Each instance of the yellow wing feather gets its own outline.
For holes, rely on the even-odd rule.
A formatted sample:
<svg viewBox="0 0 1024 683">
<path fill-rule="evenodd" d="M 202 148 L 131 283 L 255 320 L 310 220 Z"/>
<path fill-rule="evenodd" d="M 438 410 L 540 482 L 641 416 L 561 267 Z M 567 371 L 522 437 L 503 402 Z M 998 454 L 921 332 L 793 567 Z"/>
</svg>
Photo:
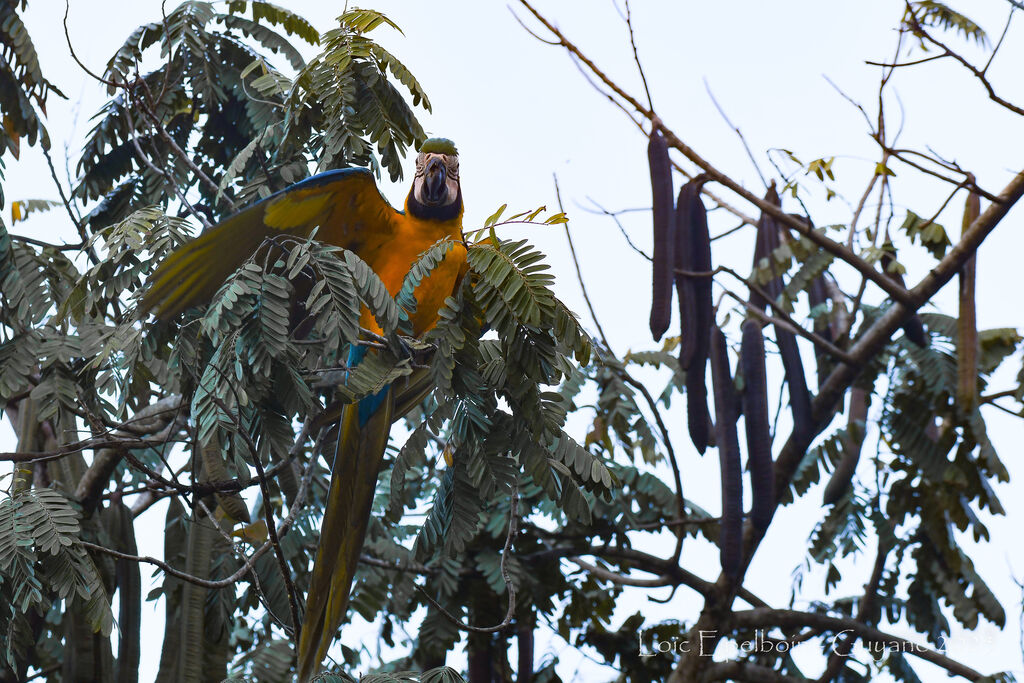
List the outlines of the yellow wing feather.
<svg viewBox="0 0 1024 683">
<path fill-rule="evenodd" d="M 345 169 L 320 174 L 296 184 L 226 219 L 170 255 L 155 271 L 141 305 L 143 311 L 155 310 L 159 318 L 170 318 L 190 307 L 207 302 L 228 277 L 262 246 L 266 238 L 278 233 L 306 237 L 319 225 L 317 238 L 327 243 L 356 251 L 368 239 L 385 241 L 393 235 L 399 214 L 380 194 L 371 173 L 365 169 Z"/>
</svg>

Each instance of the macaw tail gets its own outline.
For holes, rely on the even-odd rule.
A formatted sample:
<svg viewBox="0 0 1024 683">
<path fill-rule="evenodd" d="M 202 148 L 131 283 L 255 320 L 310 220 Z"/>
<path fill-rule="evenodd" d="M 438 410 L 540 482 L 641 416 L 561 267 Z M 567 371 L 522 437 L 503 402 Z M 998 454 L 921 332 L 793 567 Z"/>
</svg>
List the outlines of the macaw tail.
<svg viewBox="0 0 1024 683">
<path fill-rule="evenodd" d="M 344 407 L 340 420 L 338 443 L 329 491 L 321 528 L 320 542 L 311 576 L 298 652 L 298 681 L 304 683 L 316 673 L 346 613 L 351 585 L 365 537 L 379 470 L 387 444 L 394 408 L 393 390 L 389 387 L 380 393 Z"/>
</svg>

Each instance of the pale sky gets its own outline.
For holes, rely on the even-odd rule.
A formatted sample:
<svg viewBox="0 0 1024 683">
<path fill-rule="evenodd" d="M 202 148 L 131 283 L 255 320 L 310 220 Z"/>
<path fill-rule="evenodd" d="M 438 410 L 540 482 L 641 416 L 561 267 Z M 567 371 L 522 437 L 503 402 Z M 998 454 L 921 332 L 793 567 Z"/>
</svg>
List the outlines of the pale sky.
<svg viewBox="0 0 1024 683">
<path fill-rule="evenodd" d="M 609 209 L 650 206 L 645 140 L 629 120 L 586 82 L 563 50 L 537 42 L 517 24 L 510 9 L 538 29 L 517 3 L 368 0 L 362 4 L 382 10 L 403 28 L 405 36 L 383 28 L 374 36 L 407 64 L 429 93 L 434 111 L 421 117 L 428 133 L 454 138 L 460 152 L 467 228 L 481 223 L 502 203 L 521 211 L 545 204 L 556 211 L 552 175 L 557 174 L 588 289 L 616 352 L 653 348 L 648 331 L 649 265 L 629 250 L 612 221 L 580 210 L 592 198 Z M 638 45 L 657 112 L 671 130 L 720 169 L 759 192 L 762 185 L 738 140 L 711 103 L 705 81 L 734 124 L 741 128 L 765 172 L 772 172 L 765 151 L 784 147 L 804 161 L 835 156 L 836 190 L 855 204 L 879 158 L 860 113 L 825 81 L 825 75 L 875 116 L 878 70 L 863 60 L 890 61 L 902 1 L 833 2 L 786 0 L 768 3 L 634 0 L 632 7 Z M 980 84 L 945 60 L 898 72 L 887 99 L 891 128 L 903 121 L 902 147 L 930 147 L 974 171 L 982 187 L 997 193 L 1024 163 L 1023 121 L 988 101 Z M 1024 502 L 1005 485 L 995 487 L 1008 513 L 1004 519 L 987 517 L 994 541 L 981 547 L 965 540 L 978 568 L 1008 612 L 1006 631 L 982 625 L 979 638 L 953 637 L 949 653 L 985 673 L 1009 669 L 1022 673 L 1018 641 L 1021 592 L 1011 578 L 1024 575 L 1024 551 L 1018 541 Z M 103 102 L 102 88 L 71 63 L 59 23 L 65 6 L 54 0 L 33 0 L 25 17 L 46 74 L 71 98 L 49 101 L 49 126 L 57 159 L 67 138 L 74 164 L 91 116 Z M 535 5 L 627 91 L 643 101 L 625 27 L 610 0 L 539 0 Z M 777 607 L 788 603 L 793 570 L 804 562 L 807 538 L 819 519 L 820 491 L 812 491 L 800 504 L 781 510 L 753 563 L 746 586 Z M 1005 219 L 979 251 L 978 314 L 980 328 L 1021 326 L 1024 315 L 1007 275 L 1019 273 L 1024 244 L 1019 207 Z M 159 2 L 71 2 L 70 36 L 81 59 L 97 72 L 135 26 L 159 18 Z M 666 418 L 682 456 L 686 494 L 707 509 L 717 510 L 718 470 L 714 453 L 702 459 L 688 447 L 682 401 L 676 400 Z M 523 230 L 551 259 L 557 278 L 556 292 L 590 327 L 561 228 Z M 57 197 L 39 152 L 30 149 L 19 164 L 8 161 L 4 190 L 8 200 Z M 1024 19 L 1018 16 L 989 75 L 1006 98 L 1024 103 L 1020 66 L 1024 61 Z M 929 216 L 946 197 L 942 188 L 893 163 L 897 227 L 906 209 Z M 986 407 L 991 437 L 1012 475 L 1021 475 L 1022 422 Z M 693 620 L 700 602 L 683 587 L 669 606 L 648 603 L 644 594 L 622 601 L 619 620 L 640 609 L 651 622 L 666 618 Z M 144 605 L 143 681 L 155 675 L 164 610 Z M 996 40 L 1010 6 L 1005 0 L 957 2 Z M 60 211 L 15 226 L 12 231 L 47 239 L 75 239 Z M 716 245 L 715 258 L 748 272 L 752 248 L 752 229 Z M 344 4 L 304 1 L 281 2 L 327 31 Z M 615 674 L 565 650 L 561 672 L 565 680 L 607 679 Z M 717 551 L 696 541 L 684 550 L 684 564 L 706 578 L 718 576 Z M 849 222 L 850 206 L 839 199 L 824 204 L 819 191 L 808 204 L 818 225 Z M 838 590 L 840 595 L 858 593 L 870 567 L 870 556 L 859 558 Z M 637 245 L 650 250 L 649 216 L 638 212 L 623 219 Z M 901 252 L 912 285 L 921 279 L 930 265 L 921 250 Z M 157 533 L 139 535 L 140 553 L 161 557 L 162 543 Z M 959 233 L 960 199 L 940 218 L 954 238 Z M 941 311 L 955 314 L 955 283 L 936 297 Z M 988 56 L 959 37 L 944 36 L 980 64 Z M 710 215 L 713 235 L 736 225 L 723 211 Z M 382 188 L 393 204 L 400 204 L 407 188 L 384 182 Z M 538 645 L 538 661 L 566 646 L 554 638 Z M 821 596 L 820 575 L 806 580 L 803 600 Z M 1021 360 L 1018 353 L 1012 371 L 991 384 L 994 390 L 1009 388 Z M 9 424 L 0 420 L 0 450 L 14 449 Z M 797 657 L 814 674 L 821 660 L 810 653 Z M 923 680 L 946 680 L 935 668 L 919 666 Z M 142 519 L 160 525 L 164 514 L 156 508 Z M 645 373 L 659 392 L 663 379 Z M 756 210 L 730 197 L 750 215 Z M 772 157 L 788 171 L 781 153 Z"/>
</svg>

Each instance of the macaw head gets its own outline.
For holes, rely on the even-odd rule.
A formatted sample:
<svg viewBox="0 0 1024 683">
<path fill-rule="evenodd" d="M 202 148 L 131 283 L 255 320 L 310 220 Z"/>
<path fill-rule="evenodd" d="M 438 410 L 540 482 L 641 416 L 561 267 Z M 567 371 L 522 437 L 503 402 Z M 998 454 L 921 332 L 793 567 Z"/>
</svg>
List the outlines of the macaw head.
<svg viewBox="0 0 1024 683">
<path fill-rule="evenodd" d="M 462 200 L 459 179 L 459 166 L 458 153 L 453 142 L 443 138 L 430 138 L 422 144 L 417 157 L 415 175 L 408 202 L 409 211 L 420 217 L 445 219 L 454 218 L 462 210 Z"/>
</svg>

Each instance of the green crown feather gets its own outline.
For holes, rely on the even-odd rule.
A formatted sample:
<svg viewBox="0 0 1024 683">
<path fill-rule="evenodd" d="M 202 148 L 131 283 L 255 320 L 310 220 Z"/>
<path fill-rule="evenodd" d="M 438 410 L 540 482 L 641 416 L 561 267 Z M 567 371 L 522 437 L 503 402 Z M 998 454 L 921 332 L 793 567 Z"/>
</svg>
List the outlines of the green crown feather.
<svg viewBox="0 0 1024 683">
<path fill-rule="evenodd" d="M 457 156 L 458 152 L 453 141 L 446 138 L 435 137 L 427 139 L 423 142 L 419 149 L 419 153 L 438 153 L 453 156 Z"/>
</svg>

